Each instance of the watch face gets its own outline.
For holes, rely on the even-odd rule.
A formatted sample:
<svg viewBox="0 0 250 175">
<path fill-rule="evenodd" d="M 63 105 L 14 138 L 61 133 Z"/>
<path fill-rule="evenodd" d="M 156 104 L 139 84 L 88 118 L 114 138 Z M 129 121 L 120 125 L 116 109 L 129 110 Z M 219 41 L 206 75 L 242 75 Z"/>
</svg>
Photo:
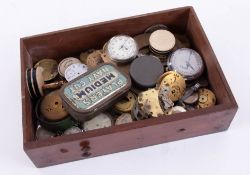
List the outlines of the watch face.
<svg viewBox="0 0 250 175">
<path fill-rule="evenodd" d="M 202 74 L 204 65 L 201 57 L 197 52 L 191 49 L 185 48 L 181 48 L 183 49 L 179 49 L 172 53 L 169 60 L 168 65 L 171 70 L 175 70 L 176 71 L 182 75 L 188 80 L 192 80 L 199 77 Z"/>
<path fill-rule="evenodd" d="M 112 60 L 119 62 L 126 62 L 130 61 L 135 58 L 138 52 L 138 48 L 137 44 L 133 38 L 129 36 L 123 35 L 118 35 L 111 38 L 106 47 L 107 51 L 107 53 Z"/>
<path fill-rule="evenodd" d="M 63 77 L 65 77 L 65 70 L 71 65 L 77 63 L 81 63 L 79 59 L 72 57 L 67 57 L 69 58 L 65 58 L 59 63 L 58 68 L 58 70 L 59 74 Z"/>
<path fill-rule="evenodd" d="M 80 76 L 81 75 L 87 72 L 87 70 L 88 70 L 86 65 L 84 64 L 78 63 L 77 63 L 70 65 L 65 71 L 65 78 L 68 82 L 73 80 Z"/>
</svg>

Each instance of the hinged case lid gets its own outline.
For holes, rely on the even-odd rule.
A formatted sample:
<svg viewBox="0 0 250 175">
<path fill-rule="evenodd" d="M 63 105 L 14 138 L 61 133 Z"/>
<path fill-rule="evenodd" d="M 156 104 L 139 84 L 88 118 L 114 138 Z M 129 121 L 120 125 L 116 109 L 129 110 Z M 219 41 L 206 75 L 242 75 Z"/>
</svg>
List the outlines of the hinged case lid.
<svg viewBox="0 0 250 175">
<path fill-rule="evenodd" d="M 79 121 L 83 121 L 91 119 L 91 118 L 110 107 L 124 94 L 129 90 L 131 86 L 131 82 L 130 78 L 125 74 L 121 73 L 114 65 L 110 64 L 102 64 L 97 67 L 80 76 L 74 80 L 66 84 L 61 88 L 60 93 L 61 97 L 63 101 L 63 104 L 66 109 L 71 115 L 73 117 Z"/>
</svg>

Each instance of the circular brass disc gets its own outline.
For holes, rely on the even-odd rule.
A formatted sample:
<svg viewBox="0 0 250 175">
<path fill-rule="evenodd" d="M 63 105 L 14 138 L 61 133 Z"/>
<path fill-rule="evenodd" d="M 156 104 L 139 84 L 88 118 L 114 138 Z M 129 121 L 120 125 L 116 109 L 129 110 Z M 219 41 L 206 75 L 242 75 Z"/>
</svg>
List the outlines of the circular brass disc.
<svg viewBox="0 0 250 175">
<path fill-rule="evenodd" d="M 40 111 L 43 116 L 47 119 L 53 121 L 57 121 L 63 119 L 68 116 L 68 112 L 65 109 L 62 104 L 62 100 L 59 94 L 59 90 L 55 90 L 57 91 L 54 91 L 45 96 L 44 97 L 41 102 L 40 107 Z"/>
<path fill-rule="evenodd" d="M 102 52 L 99 50 L 97 50 L 93 52 L 88 55 L 86 61 L 87 66 L 91 67 L 95 67 L 99 64 L 104 62 L 101 56 Z"/>
<path fill-rule="evenodd" d="M 34 68 L 41 67 L 43 68 L 43 74 L 42 72 L 43 78 L 44 81 L 48 81 L 54 79 L 58 74 L 58 65 L 56 61 L 52 59 L 43 59 L 41 60 L 35 64 Z"/>
<path fill-rule="evenodd" d="M 114 106 L 117 111 L 122 112 L 130 112 L 132 109 L 136 101 L 136 97 L 135 94 L 131 93 L 133 92 L 128 92 L 125 98 L 124 98 L 117 103 L 114 105 L 116 106 Z"/>
<path fill-rule="evenodd" d="M 154 32 L 150 35 L 149 41 L 150 45 L 153 49 L 158 51 L 161 52 L 167 52 L 171 50 L 175 45 L 175 39 L 174 35 L 170 32 L 166 30 L 158 30 Z"/>
<path fill-rule="evenodd" d="M 212 106 L 214 106 L 216 102 L 216 98 L 214 93 L 211 90 L 204 88 L 200 89 L 199 88 L 198 94 L 199 92 L 199 100 L 197 106 L 197 108 L 204 108 Z"/>
</svg>

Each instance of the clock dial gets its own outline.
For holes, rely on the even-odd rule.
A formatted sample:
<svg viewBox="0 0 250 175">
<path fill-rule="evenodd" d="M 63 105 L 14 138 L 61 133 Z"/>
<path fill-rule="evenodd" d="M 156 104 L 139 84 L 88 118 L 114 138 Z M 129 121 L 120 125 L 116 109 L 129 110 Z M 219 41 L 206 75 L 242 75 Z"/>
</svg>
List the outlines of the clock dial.
<svg viewBox="0 0 250 175">
<path fill-rule="evenodd" d="M 125 35 L 118 35 L 111 38 L 106 47 L 107 54 L 108 54 L 111 59 L 117 62 L 126 62 L 130 61 L 135 58 L 138 53 L 138 48 L 137 44 L 133 38 Z"/>
<path fill-rule="evenodd" d="M 68 82 L 73 80 L 80 76 L 81 75 L 87 72 L 88 69 L 86 65 L 84 64 L 78 63 L 77 63 L 70 65 L 65 71 L 65 78 Z"/>
<path fill-rule="evenodd" d="M 169 68 L 178 72 L 182 75 L 188 80 L 192 80 L 198 77 L 202 74 L 204 67 L 202 59 L 200 55 L 195 51 L 191 49 L 185 48 L 181 48 L 183 49 L 179 49 L 172 53 L 172 54 L 169 59 L 168 64 Z"/>
</svg>

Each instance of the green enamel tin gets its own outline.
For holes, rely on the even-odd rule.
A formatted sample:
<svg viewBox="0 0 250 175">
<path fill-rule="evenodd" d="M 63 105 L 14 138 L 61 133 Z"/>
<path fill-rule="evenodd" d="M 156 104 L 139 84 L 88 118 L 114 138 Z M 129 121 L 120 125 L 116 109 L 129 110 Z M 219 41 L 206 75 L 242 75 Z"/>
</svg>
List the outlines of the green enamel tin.
<svg viewBox="0 0 250 175">
<path fill-rule="evenodd" d="M 89 119 L 99 113 L 110 107 L 122 96 L 130 89 L 131 85 L 131 81 L 129 77 L 118 70 L 118 68 L 111 64 L 103 64 L 72 81 L 68 83 L 61 88 L 61 93 L 60 93 L 64 103 L 64 105 L 68 112 L 75 118 L 80 121 L 84 121 Z"/>
</svg>

